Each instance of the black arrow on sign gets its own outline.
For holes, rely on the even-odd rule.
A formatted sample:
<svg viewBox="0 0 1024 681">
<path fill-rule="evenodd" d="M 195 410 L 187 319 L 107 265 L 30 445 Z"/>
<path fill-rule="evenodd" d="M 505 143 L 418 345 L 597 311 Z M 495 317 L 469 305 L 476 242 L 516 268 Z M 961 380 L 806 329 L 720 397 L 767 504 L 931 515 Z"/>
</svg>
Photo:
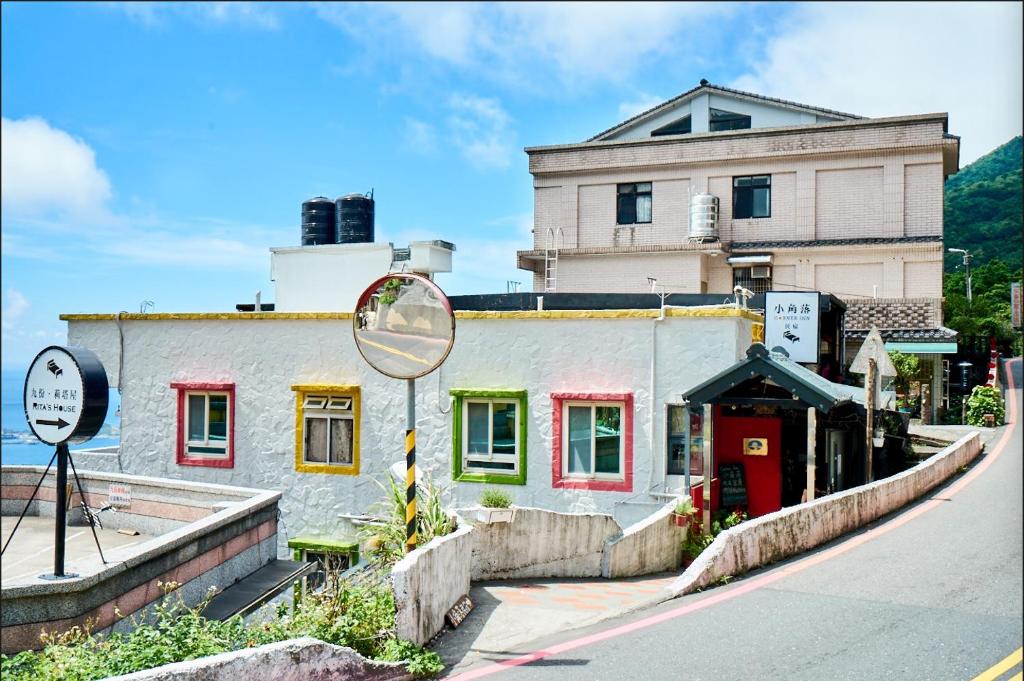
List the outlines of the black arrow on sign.
<svg viewBox="0 0 1024 681">
<path fill-rule="evenodd" d="M 59 429 L 70 425 L 69 423 L 60 418 L 56 421 L 46 420 L 40 420 L 38 419 L 35 421 L 36 425 L 42 425 L 55 426 Z"/>
</svg>

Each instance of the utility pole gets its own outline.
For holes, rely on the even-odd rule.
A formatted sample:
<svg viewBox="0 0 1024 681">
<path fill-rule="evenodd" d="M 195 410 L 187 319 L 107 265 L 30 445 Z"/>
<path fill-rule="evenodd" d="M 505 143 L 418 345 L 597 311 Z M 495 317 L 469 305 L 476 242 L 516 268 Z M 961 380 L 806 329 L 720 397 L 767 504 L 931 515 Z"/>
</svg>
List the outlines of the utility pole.
<svg viewBox="0 0 1024 681">
<path fill-rule="evenodd" d="M 949 248 L 947 252 L 960 253 L 963 255 L 963 264 L 965 268 L 966 288 L 966 294 L 968 303 L 972 303 L 972 284 L 970 272 L 970 264 L 972 257 L 968 251 L 964 249 L 953 248 Z"/>
</svg>

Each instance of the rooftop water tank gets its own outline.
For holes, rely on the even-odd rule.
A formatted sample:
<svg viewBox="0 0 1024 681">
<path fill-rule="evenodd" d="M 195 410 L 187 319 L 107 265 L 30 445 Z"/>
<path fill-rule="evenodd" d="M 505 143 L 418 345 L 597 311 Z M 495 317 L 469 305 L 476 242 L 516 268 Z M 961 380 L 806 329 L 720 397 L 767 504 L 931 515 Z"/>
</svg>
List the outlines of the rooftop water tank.
<svg viewBox="0 0 1024 681">
<path fill-rule="evenodd" d="M 692 196 L 690 202 L 690 218 L 689 241 L 718 241 L 718 227 L 719 197 L 705 193 L 700 193 Z"/>
<path fill-rule="evenodd" d="M 301 246 L 328 244 L 336 243 L 336 217 L 335 202 L 325 197 L 316 197 L 302 203 L 301 224 Z"/>
<path fill-rule="evenodd" d="M 336 202 L 337 243 L 372 243 L 374 239 L 374 201 L 371 190 L 370 195 L 351 194 L 338 198 Z"/>
</svg>

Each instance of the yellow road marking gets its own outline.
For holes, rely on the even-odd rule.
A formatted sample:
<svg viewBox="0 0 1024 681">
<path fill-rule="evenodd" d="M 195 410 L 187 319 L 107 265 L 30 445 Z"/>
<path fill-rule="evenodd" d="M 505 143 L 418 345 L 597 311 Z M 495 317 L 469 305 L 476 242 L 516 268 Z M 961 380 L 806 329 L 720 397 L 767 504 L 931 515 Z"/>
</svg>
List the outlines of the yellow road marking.
<svg viewBox="0 0 1024 681">
<path fill-rule="evenodd" d="M 1024 677 L 1024 673 L 1019 672 L 1008 681 L 1021 681 Z"/>
<path fill-rule="evenodd" d="M 426 365 L 430 367 L 432 363 L 419 357 L 373 341 L 361 337 L 360 342 L 364 343 L 383 350 Z"/>
<path fill-rule="evenodd" d="M 992 681 L 1022 661 L 1022 656 L 1024 656 L 1024 648 L 1018 648 L 1017 650 L 981 674 L 975 677 L 972 681 Z M 1021 674 L 1018 674 L 1013 680 L 1021 678 Z"/>
</svg>

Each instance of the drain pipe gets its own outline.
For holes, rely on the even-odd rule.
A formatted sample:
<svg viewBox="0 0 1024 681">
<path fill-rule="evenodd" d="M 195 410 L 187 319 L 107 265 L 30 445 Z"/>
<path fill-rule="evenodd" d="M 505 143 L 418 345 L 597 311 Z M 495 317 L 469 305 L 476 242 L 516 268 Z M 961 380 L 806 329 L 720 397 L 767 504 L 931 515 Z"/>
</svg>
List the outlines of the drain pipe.
<svg viewBox="0 0 1024 681">
<path fill-rule="evenodd" d="M 651 341 L 649 391 L 651 402 L 651 420 L 649 430 L 649 444 L 651 456 L 651 466 L 649 471 L 648 488 L 648 494 L 654 494 L 654 472 L 660 458 L 656 455 L 655 444 L 655 435 L 657 420 L 656 408 L 657 401 L 655 389 L 656 385 L 656 335 L 658 323 L 665 320 L 665 293 L 660 294 L 661 302 L 659 316 L 653 319 L 652 324 Z"/>
</svg>

